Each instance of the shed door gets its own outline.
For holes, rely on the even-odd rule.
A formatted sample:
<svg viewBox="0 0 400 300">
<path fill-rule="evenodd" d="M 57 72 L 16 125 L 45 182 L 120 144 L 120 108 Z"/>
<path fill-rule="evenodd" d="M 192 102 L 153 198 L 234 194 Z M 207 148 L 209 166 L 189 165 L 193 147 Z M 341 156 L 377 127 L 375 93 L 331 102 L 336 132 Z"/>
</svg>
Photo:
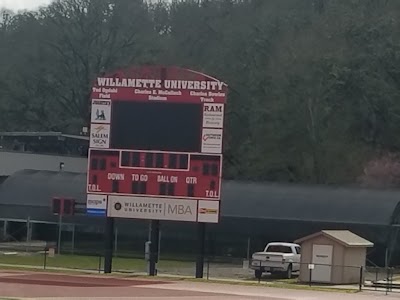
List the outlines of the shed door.
<svg viewBox="0 0 400 300">
<path fill-rule="evenodd" d="M 313 251 L 312 262 L 314 265 L 314 270 L 312 270 L 311 278 L 313 282 L 330 282 L 331 280 L 332 261 L 333 251 L 333 245 L 319 245 L 313 244 Z"/>
</svg>

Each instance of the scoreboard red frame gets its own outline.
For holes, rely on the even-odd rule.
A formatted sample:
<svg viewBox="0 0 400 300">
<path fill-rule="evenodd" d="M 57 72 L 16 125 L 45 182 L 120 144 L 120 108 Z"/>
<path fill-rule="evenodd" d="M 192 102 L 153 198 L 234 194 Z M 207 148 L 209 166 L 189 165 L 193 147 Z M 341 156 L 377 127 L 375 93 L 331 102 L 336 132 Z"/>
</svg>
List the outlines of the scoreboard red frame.
<svg viewBox="0 0 400 300">
<path fill-rule="evenodd" d="M 90 142 L 87 187 L 87 194 L 113 195 L 196 200 L 220 200 L 223 156 L 222 151 L 224 116 L 224 110 L 227 92 L 226 84 L 210 76 L 194 71 L 177 67 L 135 67 L 99 77 L 92 89 Z M 142 149 L 134 147 L 127 149 L 113 148 L 112 139 L 112 130 L 115 122 L 113 112 L 113 105 L 121 102 L 187 104 L 200 105 L 202 112 L 200 118 L 199 139 L 201 146 L 200 151 L 166 151 L 162 149 Z"/>
<path fill-rule="evenodd" d="M 164 198 L 218 200 L 220 200 L 222 164 L 222 155 L 216 155 L 155 151 L 121 150 L 106 149 L 102 150 L 94 149 L 89 150 L 90 163 L 88 179 L 88 193 L 93 193 L 122 195 L 153 196 Z M 161 155 L 167 158 L 173 156 L 184 157 L 186 162 L 185 166 L 181 167 L 178 162 L 175 169 L 169 168 L 167 164 L 155 168 L 153 159 L 152 167 L 145 167 L 146 156 L 154 154 Z M 124 166 L 120 163 L 123 155 L 127 154 L 132 157 L 135 153 L 139 154 L 140 159 L 140 163 L 138 167 Z"/>
</svg>

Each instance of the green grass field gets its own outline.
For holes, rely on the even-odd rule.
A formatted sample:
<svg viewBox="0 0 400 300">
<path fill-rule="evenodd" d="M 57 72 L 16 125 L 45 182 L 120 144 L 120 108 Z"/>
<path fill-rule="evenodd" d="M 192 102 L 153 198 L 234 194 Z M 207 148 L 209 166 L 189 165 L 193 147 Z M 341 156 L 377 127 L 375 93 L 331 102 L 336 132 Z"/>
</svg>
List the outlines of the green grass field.
<svg viewBox="0 0 400 300">
<path fill-rule="evenodd" d="M 71 255 L 57 255 L 54 257 L 47 257 L 46 266 L 49 267 L 68 268 L 72 269 L 93 270 L 98 270 L 99 266 L 99 257 L 93 256 Z M 0 264 L 23 265 L 42 267 L 44 266 L 44 255 L 39 255 L 0 255 Z M 125 258 L 113 257 L 113 270 L 124 270 L 140 272 L 146 272 L 146 263 L 144 259 Z M 189 268 L 194 266 L 194 263 L 168 260 L 160 261 L 158 264 L 159 268 Z M 104 262 L 102 258 L 101 263 L 102 267 Z"/>
</svg>

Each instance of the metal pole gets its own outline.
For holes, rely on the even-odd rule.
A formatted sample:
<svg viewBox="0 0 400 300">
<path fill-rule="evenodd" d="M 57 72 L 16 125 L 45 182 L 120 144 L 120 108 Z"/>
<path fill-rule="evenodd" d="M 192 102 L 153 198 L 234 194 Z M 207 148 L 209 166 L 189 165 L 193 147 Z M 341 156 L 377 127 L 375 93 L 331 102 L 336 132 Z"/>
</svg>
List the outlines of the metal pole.
<svg viewBox="0 0 400 300">
<path fill-rule="evenodd" d="M 162 233 L 160 229 L 159 231 L 158 246 L 158 261 L 160 260 L 160 256 L 161 250 L 160 251 L 161 247 L 161 235 Z"/>
<path fill-rule="evenodd" d="M 33 232 L 34 222 L 33 224 L 30 220 L 29 225 L 29 242 L 33 241 L 32 240 L 32 236 Z"/>
<path fill-rule="evenodd" d="M 250 258 L 250 247 L 251 239 L 252 238 L 248 237 L 247 246 L 247 259 L 249 262 Z"/>
<path fill-rule="evenodd" d="M 197 232 L 198 238 L 198 253 L 196 263 L 196 278 L 203 278 L 204 266 L 205 246 L 205 245 L 206 223 L 198 223 L 198 234 Z"/>
<path fill-rule="evenodd" d="M 61 243 L 62 227 L 62 214 L 60 211 L 59 215 L 58 230 L 58 241 L 57 250 L 57 254 L 60 255 L 61 249 Z"/>
<path fill-rule="evenodd" d="M 3 239 L 6 240 L 7 238 L 7 234 L 8 230 L 7 229 L 8 225 L 8 221 L 6 220 L 4 220 L 3 235 Z"/>
<path fill-rule="evenodd" d="M 28 243 L 30 240 L 29 235 L 30 237 L 30 217 L 27 218 L 26 229 L 26 242 Z"/>
<path fill-rule="evenodd" d="M 71 247 L 72 249 L 71 248 L 71 253 L 74 254 L 75 242 L 75 224 L 73 224 L 72 227 L 72 234 Z"/>
<path fill-rule="evenodd" d="M 145 244 L 145 256 L 148 255 L 147 259 L 146 257 L 147 263 L 147 275 L 150 276 L 151 270 L 151 241 L 152 227 L 152 223 L 151 221 L 149 222 L 148 235 L 147 241 Z M 150 248 L 147 248 L 148 247 Z"/>
<path fill-rule="evenodd" d="M 29 235 L 30 219 L 30 217 L 27 218 L 26 227 L 26 244 L 25 251 L 28 252 Z"/>
<path fill-rule="evenodd" d="M 118 228 L 116 227 L 115 226 L 114 242 L 114 253 L 115 257 L 117 255 L 118 245 Z"/>
<path fill-rule="evenodd" d="M 386 286 L 386 295 L 388 295 L 389 289 L 389 268 L 387 268 L 387 270 L 385 271 L 387 271 Z"/>
<path fill-rule="evenodd" d="M 160 222 L 157 220 L 153 220 L 151 221 L 150 234 L 150 239 L 151 243 L 150 250 L 149 274 L 151 276 L 155 276 L 157 272 L 156 269 L 156 265 L 158 261 L 158 251 L 159 244 L 158 246 L 159 236 L 159 226 Z"/>
<path fill-rule="evenodd" d="M 388 250 L 390 249 L 386 248 L 385 253 L 385 268 L 388 268 Z"/>
<path fill-rule="evenodd" d="M 111 273 L 112 271 L 112 267 L 113 249 L 113 245 L 114 237 L 113 239 L 114 231 L 114 218 L 108 217 L 106 218 L 105 233 L 105 247 L 104 268 L 104 273 Z"/>
<path fill-rule="evenodd" d="M 207 280 L 209 280 L 210 265 L 210 258 L 208 258 L 207 261 Z"/>
<path fill-rule="evenodd" d="M 359 285 L 359 289 L 360 293 L 362 291 L 363 281 L 363 266 L 361 266 L 360 269 L 360 276 Z"/>
<path fill-rule="evenodd" d="M 46 269 L 47 263 L 47 248 L 45 248 L 44 255 L 44 271 Z"/>
<path fill-rule="evenodd" d="M 393 287 L 393 283 L 394 269 L 392 268 L 389 269 L 391 270 L 390 274 L 391 272 L 390 277 L 390 291 L 392 291 Z"/>
<path fill-rule="evenodd" d="M 99 253 L 98 269 L 98 273 L 101 273 L 101 267 L 102 257 Z"/>
</svg>

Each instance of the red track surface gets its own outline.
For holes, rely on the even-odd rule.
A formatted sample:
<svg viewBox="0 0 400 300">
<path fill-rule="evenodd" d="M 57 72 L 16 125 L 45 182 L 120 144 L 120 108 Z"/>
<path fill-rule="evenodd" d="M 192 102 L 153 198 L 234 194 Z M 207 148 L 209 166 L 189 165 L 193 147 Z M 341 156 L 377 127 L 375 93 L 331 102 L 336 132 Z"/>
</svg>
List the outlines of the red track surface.
<svg viewBox="0 0 400 300">
<path fill-rule="evenodd" d="M 0 283 L 7 283 L 31 285 L 39 285 L 69 287 L 121 287 L 156 284 L 166 284 L 166 282 L 151 280 L 136 280 L 126 279 L 110 278 L 98 277 L 76 276 L 69 275 L 49 274 L 36 273 L 32 274 L 23 274 L 18 274 L 0 276 Z"/>
<path fill-rule="evenodd" d="M 162 281 L 158 280 L 109 277 L 98 275 L 66 275 L 49 273 L 5 271 L 0 273 L 0 298 L 29 298 L 33 300 L 41 299 L 52 300 L 86 300 L 90 299 L 113 300 L 127 300 L 131 299 L 144 300 L 255 300 L 318 300 L 322 299 L 329 300 L 374 300 L 382 298 L 399 300 L 398 294 L 394 293 L 387 296 L 380 292 L 372 294 L 368 292 L 355 294 L 292 290 L 288 290 L 258 286 L 245 286 L 196 282 L 170 281 Z"/>
<path fill-rule="evenodd" d="M 76 298 L 83 297 L 87 299 L 94 299 L 98 297 L 108 297 L 112 298 L 127 297 L 131 299 L 135 299 L 139 297 L 158 297 L 162 298 L 167 297 L 175 298 L 188 297 L 208 297 L 214 295 L 210 293 L 195 292 L 165 289 L 153 289 L 149 285 L 168 285 L 171 283 L 157 280 L 152 280 L 121 278 L 114 278 L 102 276 L 74 275 L 65 275 L 48 273 L 26 272 L 4 272 L 0 274 L 0 297 L 15 297 L 40 298 L 44 297 L 48 299 L 61 297 Z"/>
</svg>

